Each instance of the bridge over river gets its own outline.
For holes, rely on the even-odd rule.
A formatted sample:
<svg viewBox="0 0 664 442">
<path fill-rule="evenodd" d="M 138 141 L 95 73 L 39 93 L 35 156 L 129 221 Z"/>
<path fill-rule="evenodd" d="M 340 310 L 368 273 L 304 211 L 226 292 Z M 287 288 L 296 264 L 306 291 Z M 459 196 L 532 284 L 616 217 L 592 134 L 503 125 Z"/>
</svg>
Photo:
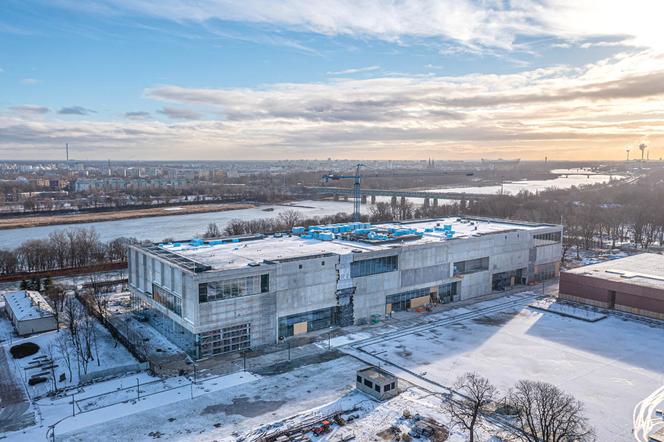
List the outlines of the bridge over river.
<svg viewBox="0 0 664 442">
<path fill-rule="evenodd" d="M 378 196 L 391 197 L 394 203 L 398 197 L 404 200 L 407 198 L 419 198 L 424 200 L 424 205 L 427 206 L 433 203 L 434 207 L 438 205 L 438 200 L 477 200 L 495 196 L 494 194 L 485 194 L 454 192 L 403 190 L 368 189 L 362 188 L 360 191 L 362 203 L 366 203 L 369 196 L 370 202 L 374 205 Z M 354 195 L 354 188 L 332 187 L 323 187 L 305 187 L 305 190 L 310 192 L 338 197 L 340 196 L 346 199 Z"/>
</svg>

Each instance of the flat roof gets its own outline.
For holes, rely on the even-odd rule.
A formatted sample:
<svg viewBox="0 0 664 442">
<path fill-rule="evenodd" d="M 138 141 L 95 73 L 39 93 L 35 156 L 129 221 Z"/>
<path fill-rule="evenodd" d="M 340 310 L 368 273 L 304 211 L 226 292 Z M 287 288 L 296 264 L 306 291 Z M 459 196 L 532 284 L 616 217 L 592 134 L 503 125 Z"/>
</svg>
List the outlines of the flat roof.
<svg viewBox="0 0 664 442">
<path fill-rule="evenodd" d="M 22 321 L 54 316 L 54 311 L 43 296 L 38 291 L 30 291 L 22 290 L 4 294 L 6 306 L 10 308 L 17 321 Z"/>
<path fill-rule="evenodd" d="M 564 272 L 573 274 L 589 276 L 627 284 L 651 287 L 660 289 L 664 289 L 664 255 L 652 253 L 643 253 L 640 254 L 567 270 Z"/>
<path fill-rule="evenodd" d="M 517 230 L 527 231 L 545 227 L 557 227 L 556 225 L 492 219 L 447 217 L 449 218 L 404 222 L 378 223 L 370 226 L 376 229 L 407 229 L 416 230 L 421 236 L 415 239 L 411 237 L 403 240 L 379 241 L 366 241 L 345 239 L 338 237 L 332 240 L 323 240 L 283 234 L 267 235 L 259 239 L 243 240 L 237 242 L 217 241 L 211 245 L 209 240 L 203 244 L 192 241 L 154 245 L 143 248 L 149 252 L 159 255 L 186 268 L 186 261 L 201 271 L 234 269 L 259 264 L 265 261 L 279 261 L 331 254 L 341 255 L 366 251 L 388 250 L 396 247 L 449 241 L 479 237 L 484 235 Z M 453 238 L 448 238 L 446 232 L 434 230 L 448 224 L 454 233 Z"/>
<path fill-rule="evenodd" d="M 396 376 L 378 367 L 372 366 L 362 369 L 358 370 L 357 374 L 380 384 L 387 384 L 393 382 L 398 378 Z"/>
</svg>

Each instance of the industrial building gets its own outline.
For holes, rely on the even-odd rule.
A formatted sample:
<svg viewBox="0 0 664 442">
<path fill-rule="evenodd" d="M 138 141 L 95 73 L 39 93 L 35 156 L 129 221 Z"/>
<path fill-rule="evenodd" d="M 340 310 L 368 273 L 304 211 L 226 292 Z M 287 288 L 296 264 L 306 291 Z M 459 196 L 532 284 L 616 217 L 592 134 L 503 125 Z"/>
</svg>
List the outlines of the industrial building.
<svg viewBox="0 0 664 442">
<path fill-rule="evenodd" d="M 664 319 L 664 255 L 644 253 L 636 255 L 577 268 L 562 272 L 560 279 L 560 298 L 593 305 L 598 307 L 617 310 L 658 319 Z"/>
<path fill-rule="evenodd" d="M 129 253 L 129 281 L 134 310 L 175 344 L 196 358 L 275 343 L 292 336 L 332 327 L 368 323 L 396 311 L 434 303 L 446 303 L 463 300 L 556 276 L 560 269 L 562 226 L 477 218 L 446 218 L 374 225 L 361 223 L 293 228 L 293 232 L 273 234 L 131 246 Z"/>
<path fill-rule="evenodd" d="M 44 297 L 38 291 L 30 291 L 22 290 L 4 294 L 6 313 L 14 326 L 19 336 L 21 336 L 53 330 L 57 329 L 57 324 L 53 310 Z"/>
</svg>

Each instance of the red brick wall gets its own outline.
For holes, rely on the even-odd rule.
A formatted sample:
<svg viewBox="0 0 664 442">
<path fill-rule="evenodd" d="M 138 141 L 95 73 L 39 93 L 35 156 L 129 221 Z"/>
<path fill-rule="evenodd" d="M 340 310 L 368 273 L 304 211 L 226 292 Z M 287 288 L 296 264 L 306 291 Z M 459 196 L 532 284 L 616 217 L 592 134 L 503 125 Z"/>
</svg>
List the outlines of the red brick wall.
<svg viewBox="0 0 664 442">
<path fill-rule="evenodd" d="M 659 289 L 631 284 L 629 280 L 621 281 L 612 281 L 592 276 L 562 272 L 560 279 L 560 293 L 605 303 L 609 301 L 609 292 L 613 290 L 616 294 L 615 304 L 625 306 L 636 309 L 645 310 L 660 314 L 664 314 L 664 289 Z"/>
</svg>

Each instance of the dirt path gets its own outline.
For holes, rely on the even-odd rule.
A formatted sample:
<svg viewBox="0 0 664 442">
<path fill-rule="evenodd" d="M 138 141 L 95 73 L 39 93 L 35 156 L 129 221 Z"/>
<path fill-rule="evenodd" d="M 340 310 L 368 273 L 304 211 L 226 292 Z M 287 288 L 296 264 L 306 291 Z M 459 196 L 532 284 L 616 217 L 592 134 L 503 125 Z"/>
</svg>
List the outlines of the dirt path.
<svg viewBox="0 0 664 442">
<path fill-rule="evenodd" d="M 212 212 L 216 212 L 232 210 L 254 208 L 254 204 L 235 203 L 231 204 L 201 204 L 165 207 L 152 208 L 133 210 L 120 208 L 116 211 L 91 213 L 85 213 L 70 215 L 49 215 L 29 217 L 22 217 L 6 218 L 0 219 L 0 229 L 5 229 L 22 228 L 43 226 L 57 224 L 71 224 L 104 221 L 110 221 L 148 217 L 165 216 Z"/>
</svg>

